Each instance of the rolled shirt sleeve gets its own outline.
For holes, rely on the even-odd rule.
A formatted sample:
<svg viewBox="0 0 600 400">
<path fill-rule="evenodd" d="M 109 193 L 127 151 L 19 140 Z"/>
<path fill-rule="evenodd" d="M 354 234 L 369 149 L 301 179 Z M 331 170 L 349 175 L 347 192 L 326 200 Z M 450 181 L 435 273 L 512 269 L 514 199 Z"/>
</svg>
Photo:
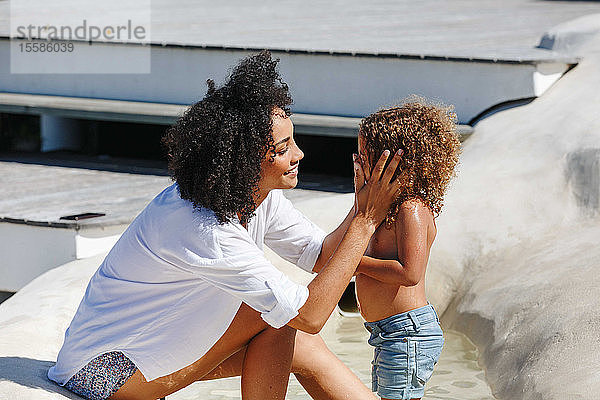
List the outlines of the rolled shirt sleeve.
<svg viewBox="0 0 600 400">
<path fill-rule="evenodd" d="M 297 284 L 298 287 L 291 288 L 282 288 L 281 284 L 276 281 L 266 281 L 267 286 L 272 290 L 277 302 L 273 308 L 270 311 L 261 313 L 262 319 L 274 328 L 279 328 L 287 324 L 287 323 L 298 315 L 298 311 L 304 304 L 308 298 L 309 294 L 308 288 Z"/>
<path fill-rule="evenodd" d="M 264 256 L 261 252 L 246 251 L 236 256 L 220 259 L 215 262 L 205 263 L 199 269 L 200 277 L 228 293 L 238 298 L 260 313 L 263 320 L 276 329 L 285 325 L 292 319 L 298 315 L 298 311 L 305 303 L 309 294 L 308 288 L 293 282 L 284 274 L 275 268 Z"/>
<path fill-rule="evenodd" d="M 269 262 L 245 229 L 239 224 L 229 223 L 213 227 L 211 239 L 202 241 L 192 240 L 178 241 L 179 249 L 171 253 L 171 257 L 176 257 L 175 264 L 216 287 L 239 299 L 260 313 L 264 321 L 275 328 L 279 328 L 285 325 L 298 314 L 298 310 L 303 306 L 309 295 L 308 288 L 292 281 Z M 207 251 L 207 247 L 213 247 L 212 251 Z"/>
<path fill-rule="evenodd" d="M 271 205 L 275 209 L 270 212 L 270 218 L 265 236 L 265 244 L 281 257 L 286 260 L 311 273 L 314 265 L 320 254 L 323 242 L 326 236 L 325 232 L 306 217 L 298 210 L 293 205 L 283 194 L 281 190 L 272 190 L 273 199 Z"/>
</svg>

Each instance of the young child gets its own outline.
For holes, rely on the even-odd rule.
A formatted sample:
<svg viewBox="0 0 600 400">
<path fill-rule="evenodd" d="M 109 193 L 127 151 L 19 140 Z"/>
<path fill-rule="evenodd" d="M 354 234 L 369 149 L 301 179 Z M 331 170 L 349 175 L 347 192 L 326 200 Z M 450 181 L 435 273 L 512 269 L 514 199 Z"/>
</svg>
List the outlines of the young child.
<svg viewBox="0 0 600 400">
<path fill-rule="evenodd" d="M 425 297 L 425 275 L 430 249 L 436 235 L 435 219 L 441 211 L 445 189 L 453 176 L 461 146 L 456 131 L 455 117 L 450 108 L 433 105 L 420 98 L 412 98 L 398 107 L 381 110 L 363 119 L 359 131 L 359 161 L 367 181 L 380 153 L 387 149 L 394 152 L 400 148 L 403 152 L 399 179 L 405 181 L 400 196 L 391 208 L 385 222 L 377 229 L 356 272 L 356 290 L 361 313 L 366 321 L 365 326 L 371 333 L 369 344 L 375 347 L 372 371 L 372 389 L 384 399 L 418 399 L 424 395 L 424 386 L 431 376 L 444 342 L 443 335 L 436 312 Z M 361 176 L 357 183 L 358 187 L 365 183 Z"/>
</svg>

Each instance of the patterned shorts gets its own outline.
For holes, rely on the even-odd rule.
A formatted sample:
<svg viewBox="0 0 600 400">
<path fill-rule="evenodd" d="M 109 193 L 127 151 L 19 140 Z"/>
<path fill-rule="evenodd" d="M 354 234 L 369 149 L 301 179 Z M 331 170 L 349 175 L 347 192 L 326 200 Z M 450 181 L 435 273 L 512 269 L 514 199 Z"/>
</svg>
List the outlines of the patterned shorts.
<svg viewBox="0 0 600 400">
<path fill-rule="evenodd" d="M 105 353 L 95 358 L 80 370 L 65 384 L 65 388 L 81 396 L 91 400 L 103 400 L 107 399 L 112 395 L 136 372 L 137 368 L 134 363 L 127 358 L 122 352 L 115 351 L 113 352 Z"/>
</svg>

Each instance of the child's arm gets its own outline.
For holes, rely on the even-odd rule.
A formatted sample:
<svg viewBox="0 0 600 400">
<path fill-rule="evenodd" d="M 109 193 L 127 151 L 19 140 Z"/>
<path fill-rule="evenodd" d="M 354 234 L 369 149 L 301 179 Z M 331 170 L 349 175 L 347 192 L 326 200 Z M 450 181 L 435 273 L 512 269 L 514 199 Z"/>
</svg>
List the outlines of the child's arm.
<svg viewBox="0 0 600 400">
<path fill-rule="evenodd" d="M 356 274 L 364 274 L 382 282 L 404 286 L 415 286 L 423 279 L 428 260 L 430 247 L 428 237 L 429 226 L 432 216 L 428 208 L 419 201 L 408 201 L 401 206 L 397 216 L 395 227 L 397 252 L 398 260 L 386 260 L 378 259 L 363 255 Z"/>
<path fill-rule="evenodd" d="M 368 256 L 363 256 L 357 269 L 355 275 L 362 274 L 366 275 L 385 283 L 398 283 L 399 277 L 402 276 L 404 267 L 396 260 L 379 259 Z M 411 286 L 407 284 L 404 286 Z"/>
</svg>

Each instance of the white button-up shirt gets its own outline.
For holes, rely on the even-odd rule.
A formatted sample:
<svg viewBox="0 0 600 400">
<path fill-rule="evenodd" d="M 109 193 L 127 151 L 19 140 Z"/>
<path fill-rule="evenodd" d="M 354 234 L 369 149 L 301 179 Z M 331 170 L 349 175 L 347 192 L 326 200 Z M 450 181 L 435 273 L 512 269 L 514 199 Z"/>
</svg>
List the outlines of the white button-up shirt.
<svg viewBox="0 0 600 400">
<path fill-rule="evenodd" d="M 49 370 L 48 377 L 62 386 L 80 369 L 98 355 L 111 351 L 121 351 L 133 362 L 148 381 L 167 375 L 193 363 L 204 355 L 226 331 L 243 301 L 257 311 L 269 325 L 279 328 L 294 318 L 308 297 L 308 288 L 291 281 L 266 259 L 262 250 L 264 243 L 283 258 L 310 272 L 320 252 L 325 233 L 295 209 L 279 190 L 273 190 L 256 210 L 256 216 L 249 221 L 247 230 L 236 221 L 219 225 L 213 212 L 207 209 L 195 210 L 190 202 L 180 198 L 177 185 L 173 184 L 153 199 L 135 219 L 114 246 L 90 281 L 83 299 L 67 331 L 56 365 Z"/>
</svg>

